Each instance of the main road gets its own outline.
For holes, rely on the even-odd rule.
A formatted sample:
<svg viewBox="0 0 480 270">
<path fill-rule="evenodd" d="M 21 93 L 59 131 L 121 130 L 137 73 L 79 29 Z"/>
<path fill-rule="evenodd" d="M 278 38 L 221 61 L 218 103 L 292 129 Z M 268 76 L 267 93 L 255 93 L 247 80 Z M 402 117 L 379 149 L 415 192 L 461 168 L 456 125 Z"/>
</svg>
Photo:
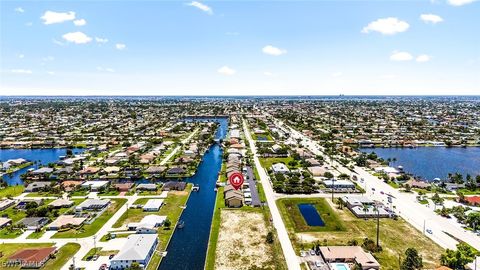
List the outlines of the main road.
<svg viewBox="0 0 480 270">
<path fill-rule="evenodd" d="M 444 248 L 455 249 L 458 241 L 451 236 L 467 243 L 478 250 L 480 250 L 480 237 L 469 231 L 467 231 L 462 228 L 452 220 L 446 219 L 438 215 L 430 208 L 416 202 L 415 194 L 403 193 L 387 184 L 361 167 L 354 166 L 353 171 L 347 168 L 335 160 L 330 158 L 322 151 L 322 147 L 312 140 L 294 129 L 290 127 L 286 126 L 291 132 L 292 137 L 296 139 L 300 139 L 305 146 L 316 155 L 320 155 L 324 157 L 326 162 L 337 169 L 341 173 L 345 173 L 349 175 L 356 175 L 358 179 L 363 179 L 366 190 L 366 195 L 371 199 L 383 202 L 388 205 L 388 197 L 392 197 L 392 205 L 395 209 L 396 213 L 435 242 Z M 424 233 L 428 229 L 432 233 Z M 283 124 L 277 122 L 278 126 Z"/>
<path fill-rule="evenodd" d="M 284 223 L 281 216 L 275 201 L 275 194 L 270 183 L 269 178 L 265 170 L 262 166 L 257 156 L 257 150 L 255 145 L 255 141 L 251 137 L 247 124 L 245 120 L 243 120 L 243 127 L 245 135 L 249 143 L 253 156 L 254 162 L 260 178 L 271 214 L 274 226 L 277 231 L 278 236 L 288 268 L 290 270 L 301 270 L 298 258 L 294 250 Z"/>
</svg>

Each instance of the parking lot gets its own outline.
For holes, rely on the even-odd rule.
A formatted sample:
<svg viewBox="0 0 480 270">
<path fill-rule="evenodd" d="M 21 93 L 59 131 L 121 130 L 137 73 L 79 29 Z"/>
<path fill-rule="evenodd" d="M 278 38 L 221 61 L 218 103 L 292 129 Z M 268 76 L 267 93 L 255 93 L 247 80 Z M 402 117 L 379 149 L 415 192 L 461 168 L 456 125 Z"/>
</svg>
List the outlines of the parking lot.
<svg viewBox="0 0 480 270">
<path fill-rule="evenodd" d="M 301 262 L 305 262 L 308 263 L 310 269 L 313 270 L 330 270 L 330 268 L 320 255 L 317 255 L 314 250 L 309 250 L 305 251 L 301 251 L 300 254 L 301 258 Z"/>
</svg>

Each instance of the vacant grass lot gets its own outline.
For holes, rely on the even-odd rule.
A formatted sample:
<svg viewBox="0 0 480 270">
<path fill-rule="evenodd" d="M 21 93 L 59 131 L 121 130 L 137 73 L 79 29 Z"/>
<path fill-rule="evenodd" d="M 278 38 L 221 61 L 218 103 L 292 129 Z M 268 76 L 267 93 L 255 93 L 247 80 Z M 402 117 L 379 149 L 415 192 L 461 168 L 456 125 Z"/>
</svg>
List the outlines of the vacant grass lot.
<svg viewBox="0 0 480 270">
<path fill-rule="evenodd" d="M 112 199 L 110 205 L 106 211 L 100 216 L 96 218 L 92 224 L 86 224 L 82 226 L 79 230 L 73 229 L 66 231 L 62 232 L 58 232 L 51 237 L 54 238 L 78 238 L 87 237 L 92 235 L 96 233 L 127 201 L 126 199 Z"/>
<path fill-rule="evenodd" d="M 0 198 L 3 198 L 11 196 L 11 197 L 15 197 L 21 194 L 24 190 L 24 186 L 23 185 L 19 185 L 17 186 L 11 186 L 4 188 L 0 188 Z"/>
<path fill-rule="evenodd" d="M 382 252 L 375 253 L 374 255 L 382 266 L 382 269 L 399 269 L 398 261 L 399 255 L 403 256 L 406 249 L 410 247 L 416 248 L 423 258 L 424 269 L 433 269 L 439 265 L 439 259 L 443 249 L 402 219 L 394 220 L 385 218 L 380 220 L 380 245 L 384 248 Z M 360 245 L 364 238 L 369 238 L 375 241 L 376 237 L 376 219 L 365 220 L 356 218 L 346 207 L 342 209 L 337 209 L 329 200 L 321 199 L 330 206 L 331 211 L 334 212 L 342 223 L 346 230 L 342 231 L 313 231 L 295 232 L 292 225 L 291 213 L 280 210 L 295 248 L 298 252 L 301 249 L 308 249 L 317 241 L 323 245 L 347 245 L 348 241 L 353 240 L 357 240 Z M 281 207 L 282 203 L 277 203 Z"/>
<path fill-rule="evenodd" d="M 133 222 L 138 222 L 142 220 L 142 218 L 148 215 L 154 214 L 159 215 L 161 210 L 156 212 L 144 212 L 142 208 L 134 209 L 129 208 L 117 221 L 112 227 L 115 228 L 119 228 L 123 226 Z M 135 201 L 134 204 L 139 204 L 144 205 L 151 198 L 140 198 Z M 160 209 L 164 207 L 163 205 Z"/>
<path fill-rule="evenodd" d="M 80 249 L 80 245 L 77 243 L 67 243 L 59 249 L 56 255 L 56 259 L 51 259 L 46 263 L 42 269 L 55 270 L 60 270 L 67 262 L 70 258 L 74 256 L 76 252 Z"/>
<path fill-rule="evenodd" d="M 296 168 L 295 166 L 291 166 L 288 164 L 289 162 L 295 160 L 291 157 L 285 157 L 283 158 L 259 158 L 259 160 L 261 164 L 265 169 L 270 170 L 271 166 L 276 163 L 284 163 L 289 169 Z"/>
<path fill-rule="evenodd" d="M 325 231 L 344 231 L 346 230 L 345 226 L 336 213 L 332 209 L 325 199 L 321 198 L 301 198 L 297 199 L 281 199 L 276 202 L 283 217 L 285 217 L 285 224 L 289 230 L 296 232 Z M 297 205 L 304 203 L 313 204 L 324 222 L 326 226 L 308 226 Z"/>
</svg>

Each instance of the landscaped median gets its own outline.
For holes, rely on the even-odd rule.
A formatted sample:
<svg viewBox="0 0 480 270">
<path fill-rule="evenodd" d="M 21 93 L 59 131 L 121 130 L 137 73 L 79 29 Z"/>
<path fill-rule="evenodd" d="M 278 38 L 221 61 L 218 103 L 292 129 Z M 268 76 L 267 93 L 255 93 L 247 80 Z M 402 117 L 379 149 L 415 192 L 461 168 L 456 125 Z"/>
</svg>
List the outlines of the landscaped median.
<svg viewBox="0 0 480 270">
<path fill-rule="evenodd" d="M 366 219 L 357 218 L 345 207 L 340 207 L 332 203 L 329 199 L 321 198 L 293 198 L 291 199 L 281 199 L 277 201 L 282 217 L 289 233 L 290 238 L 297 252 L 309 249 L 316 244 L 334 246 L 361 245 L 366 238 L 375 241 L 376 237 L 376 226 L 377 222 L 375 218 L 364 220 Z M 380 245 L 383 250 L 373 253 L 375 257 L 382 266 L 383 269 L 399 269 L 399 256 L 403 256 L 407 248 L 415 248 L 423 258 L 424 269 L 434 269 L 439 263 L 439 259 L 443 249 L 406 222 L 400 218 L 396 220 L 388 218 L 382 218 L 380 221 Z M 308 226 L 298 207 L 299 204 L 313 204 L 326 226 Z"/>
</svg>

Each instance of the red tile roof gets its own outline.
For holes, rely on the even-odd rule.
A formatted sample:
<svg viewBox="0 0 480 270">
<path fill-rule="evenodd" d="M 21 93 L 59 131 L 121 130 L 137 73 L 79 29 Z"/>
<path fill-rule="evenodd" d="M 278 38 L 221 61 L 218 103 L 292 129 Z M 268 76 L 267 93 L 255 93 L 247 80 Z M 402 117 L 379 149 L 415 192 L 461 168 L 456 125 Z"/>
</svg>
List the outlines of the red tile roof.
<svg viewBox="0 0 480 270">
<path fill-rule="evenodd" d="M 39 264 L 42 262 L 52 254 L 56 249 L 55 247 L 45 247 L 47 248 L 30 249 L 26 249 L 20 250 L 15 253 L 11 256 L 9 257 L 9 261 L 20 261 L 24 264 L 30 265 L 35 264 Z"/>
<path fill-rule="evenodd" d="M 468 203 L 473 204 L 480 204 L 480 196 L 473 196 L 471 197 L 465 197 L 465 199 Z"/>
</svg>

